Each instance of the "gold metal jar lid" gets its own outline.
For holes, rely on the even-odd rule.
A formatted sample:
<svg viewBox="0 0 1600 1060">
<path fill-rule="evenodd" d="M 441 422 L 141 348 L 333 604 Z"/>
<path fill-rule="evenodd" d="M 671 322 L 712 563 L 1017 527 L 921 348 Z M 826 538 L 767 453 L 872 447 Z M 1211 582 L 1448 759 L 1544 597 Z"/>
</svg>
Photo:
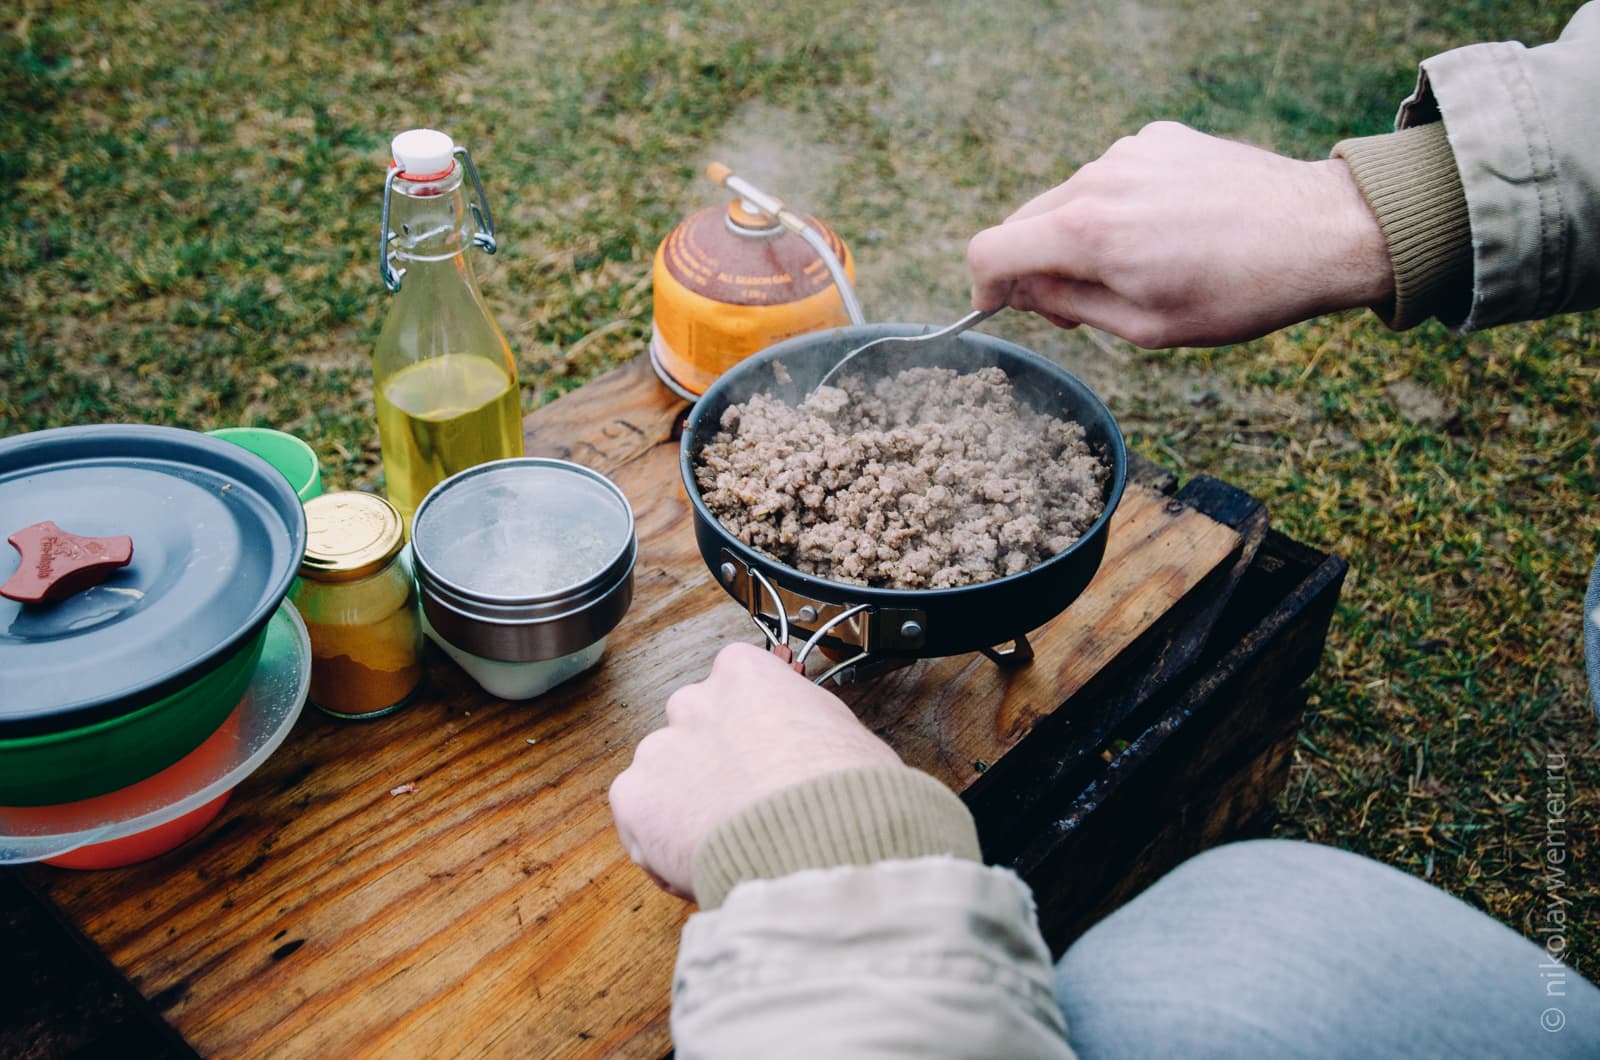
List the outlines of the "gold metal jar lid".
<svg viewBox="0 0 1600 1060">
<path fill-rule="evenodd" d="M 299 571 L 304 577 L 323 582 L 347 581 L 376 573 L 398 554 L 404 543 L 403 522 L 396 508 L 384 498 L 368 493 L 347 491 L 320 495 L 306 502 L 307 549 Z"/>
</svg>

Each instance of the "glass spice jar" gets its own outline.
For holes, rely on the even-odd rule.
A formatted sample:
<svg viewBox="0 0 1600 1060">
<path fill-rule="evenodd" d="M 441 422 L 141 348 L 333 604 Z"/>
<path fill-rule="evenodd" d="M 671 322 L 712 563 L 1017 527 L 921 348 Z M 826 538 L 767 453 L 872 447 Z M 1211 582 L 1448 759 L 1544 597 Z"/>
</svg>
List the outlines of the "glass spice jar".
<svg viewBox="0 0 1600 1060">
<path fill-rule="evenodd" d="M 422 639 L 415 584 L 401 554 L 404 543 L 403 523 L 394 505 L 374 494 L 349 491 L 321 495 L 306 502 L 307 546 L 298 581 L 290 595 L 308 628 L 313 658 L 309 700 L 323 712 L 341 719 L 368 719 L 390 714 L 407 703 L 420 683 Z"/>
</svg>

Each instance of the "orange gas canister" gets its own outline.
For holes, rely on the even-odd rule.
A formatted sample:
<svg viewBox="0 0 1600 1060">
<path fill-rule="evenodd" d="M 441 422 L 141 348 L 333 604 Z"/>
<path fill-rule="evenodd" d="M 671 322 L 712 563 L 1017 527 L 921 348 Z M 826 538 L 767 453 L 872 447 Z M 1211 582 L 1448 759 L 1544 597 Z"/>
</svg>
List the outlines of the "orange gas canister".
<svg viewBox="0 0 1600 1060">
<path fill-rule="evenodd" d="M 671 388 L 691 400 L 704 392 L 718 376 L 736 363 L 784 339 L 809 332 L 862 321 L 853 291 L 854 261 L 841 238 L 817 219 L 792 211 L 717 164 L 707 174 L 740 196 L 728 205 L 708 207 L 683 220 L 663 241 L 655 255 L 651 357 L 656 371 Z"/>
</svg>

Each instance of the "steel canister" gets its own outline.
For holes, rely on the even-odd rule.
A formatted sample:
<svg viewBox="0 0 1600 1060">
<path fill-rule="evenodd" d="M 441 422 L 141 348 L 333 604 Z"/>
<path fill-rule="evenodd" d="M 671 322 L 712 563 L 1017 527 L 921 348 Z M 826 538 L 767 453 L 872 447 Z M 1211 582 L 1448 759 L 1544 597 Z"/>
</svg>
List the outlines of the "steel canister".
<svg viewBox="0 0 1600 1060">
<path fill-rule="evenodd" d="M 484 686 L 509 698 L 526 698 L 549 686 L 542 674 L 569 676 L 599 659 L 593 650 L 620 621 L 631 602 L 637 543 L 631 507 L 620 490 L 604 475 L 574 463 L 546 458 L 515 458 L 487 463 L 462 471 L 437 485 L 420 504 L 413 525 L 412 546 L 423 615 L 432 636 L 484 685 L 484 673 L 500 673 L 509 678 L 506 688 L 523 688 L 522 695 Z M 573 666 L 540 666 L 560 660 Z"/>
</svg>

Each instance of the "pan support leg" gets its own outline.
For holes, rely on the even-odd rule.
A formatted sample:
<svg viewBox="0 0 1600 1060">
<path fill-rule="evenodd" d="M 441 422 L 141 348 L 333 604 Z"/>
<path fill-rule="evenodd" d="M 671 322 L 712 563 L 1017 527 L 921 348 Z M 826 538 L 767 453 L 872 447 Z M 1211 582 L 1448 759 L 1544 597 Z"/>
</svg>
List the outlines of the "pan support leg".
<svg viewBox="0 0 1600 1060">
<path fill-rule="evenodd" d="M 1032 662 L 1035 653 L 1025 635 L 1017 635 L 1009 646 L 1004 645 L 984 648 L 980 649 L 983 654 L 998 665 L 1005 667 L 1021 666 Z"/>
</svg>

